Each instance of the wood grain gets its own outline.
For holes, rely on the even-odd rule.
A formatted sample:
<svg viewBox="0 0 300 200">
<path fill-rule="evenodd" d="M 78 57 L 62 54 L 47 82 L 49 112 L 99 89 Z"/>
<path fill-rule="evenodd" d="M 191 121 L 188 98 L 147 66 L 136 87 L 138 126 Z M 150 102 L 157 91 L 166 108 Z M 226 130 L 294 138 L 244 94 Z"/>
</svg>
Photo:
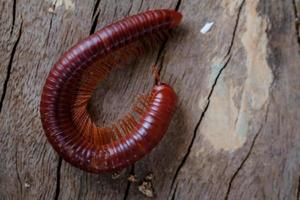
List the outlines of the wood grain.
<svg viewBox="0 0 300 200">
<path fill-rule="evenodd" d="M 152 182 L 155 199 L 300 199 L 300 135 L 298 134 L 300 114 L 300 78 L 299 32 L 300 0 L 281 1 L 247 0 L 144 1 L 72 0 L 49 0 L 42 2 L 26 0 L 5 1 L 0 0 L 0 45 L 1 49 L 0 60 L 0 145 L 1 156 L 0 173 L 0 199 L 147 199 L 139 190 L 139 186 L 147 174 L 153 173 Z M 171 37 L 154 49 L 138 57 L 128 66 L 117 70 L 96 90 L 89 107 L 92 116 L 98 125 L 108 124 L 121 117 L 129 110 L 137 95 L 148 92 L 153 84 L 150 66 L 157 63 L 161 70 L 162 80 L 172 85 L 179 96 L 178 109 L 167 133 L 160 144 L 146 157 L 130 168 L 121 173 L 119 178 L 113 180 L 110 174 L 89 174 L 73 167 L 61 160 L 48 143 L 41 127 L 38 108 L 41 90 L 45 79 L 52 65 L 65 50 L 94 31 L 115 20 L 135 13 L 154 8 L 167 8 L 178 9 L 184 16 L 181 27 L 173 32 Z M 199 31 L 208 22 L 215 22 L 209 32 L 203 34 Z M 139 181 L 136 183 L 127 182 L 128 174 L 134 174 Z"/>
</svg>

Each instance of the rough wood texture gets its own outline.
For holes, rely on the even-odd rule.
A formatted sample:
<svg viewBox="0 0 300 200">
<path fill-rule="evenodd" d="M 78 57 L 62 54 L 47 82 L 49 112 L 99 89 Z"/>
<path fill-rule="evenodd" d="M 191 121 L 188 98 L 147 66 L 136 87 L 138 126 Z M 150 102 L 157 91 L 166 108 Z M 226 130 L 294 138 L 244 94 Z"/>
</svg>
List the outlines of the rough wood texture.
<svg viewBox="0 0 300 200">
<path fill-rule="evenodd" d="M 138 185 L 149 172 L 154 173 L 152 182 L 156 199 L 300 199 L 300 137 L 298 133 L 300 116 L 300 43 L 299 34 L 300 0 L 279 1 L 249 0 L 142 1 L 76 0 L 49 0 L 45 1 L 21 0 L 8 1 L 0 0 L 0 99 L 0 199 L 140 199 L 147 198 L 138 190 Z M 181 27 L 173 32 L 173 36 L 153 52 L 139 57 L 131 66 L 117 70 L 96 90 L 91 102 L 90 108 L 92 116 L 99 125 L 115 120 L 128 110 L 137 94 L 147 92 L 153 83 L 150 73 L 150 66 L 157 62 L 161 68 L 162 80 L 173 85 L 179 96 L 178 109 L 167 134 L 157 148 L 146 157 L 127 170 L 117 179 L 112 179 L 110 174 L 95 175 L 78 170 L 60 159 L 48 143 L 42 130 L 39 115 L 39 101 L 42 87 L 48 72 L 61 53 L 81 39 L 112 21 L 134 13 L 154 8 L 171 8 L 180 10 L 184 16 Z M 215 23 L 209 32 L 203 35 L 200 31 L 207 21 Z M 139 183 L 128 183 L 127 178 L 130 173 L 135 174 Z"/>
</svg>

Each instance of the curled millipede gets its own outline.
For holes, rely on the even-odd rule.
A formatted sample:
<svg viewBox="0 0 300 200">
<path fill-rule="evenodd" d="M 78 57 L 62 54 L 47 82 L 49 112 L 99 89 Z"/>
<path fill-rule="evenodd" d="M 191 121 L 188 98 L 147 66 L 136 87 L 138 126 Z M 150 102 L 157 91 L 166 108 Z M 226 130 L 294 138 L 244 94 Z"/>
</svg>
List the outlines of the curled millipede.
<svg viewBox="0 0 300 200">
<path fill-rule="evenodd" d="M 115 67 L 118 63 L 117 59 L 112 57 L 120 50 L 125 49 L 121 55 L 125 57 L 129 54 L 138 52 L 139 48 L 127 48 L 143 37 L 163 38 L 164 31 L 174 28 L 180 23 L 182 15 L 178 11 L 164 9 L 148 11 L 132 16 L 123 19 L 105 27 L 78 43 L 65 53 L 52 68 L 46 80 L 42 93 L 40 107 L 41 121 L 48 140 L 54 148 L 66 161 L 79 168 L 94 173 L 119 170 L 132 164 L 151 151 L 161 139 L 167 129 L 175 110 L 177 95 L 169 85 L 160 82 L 158 72 L 154 73 L 157 81 L 149 95 L 140 95 L 131 112 L 117 122 L 108 127 L 97 127 L 91 118 L 87 110 L 87 105 L 95 88 Z"/>
</svg>

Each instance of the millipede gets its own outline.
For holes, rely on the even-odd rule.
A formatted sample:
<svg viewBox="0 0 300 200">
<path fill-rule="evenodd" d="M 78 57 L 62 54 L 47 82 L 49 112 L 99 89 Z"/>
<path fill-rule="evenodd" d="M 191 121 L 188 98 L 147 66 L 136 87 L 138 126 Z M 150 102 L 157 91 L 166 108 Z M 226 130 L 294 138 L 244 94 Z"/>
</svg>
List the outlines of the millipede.
<svg viewBox="0 0 300 200">
<path fill-rule="evenodd" d="M 86 171 L 95 173 L 106 172 L 116 172 L 131 165 L 151 151 L 159 142 L 166 132 L 176 108 L 177 95 L 171 86 L 160 81 L 158 71 L 154 69 L 155 84 L 149 93 L 145 95 L 139 95 L 137 102 L 133 105 L 132 110 L 119 120 L 107 126 L 99 127 L 92 120 L 87 110 L 87 106 L 96 87 L 114 69 L 118 62 L 114 56 L 117 52 L 121 52 L 121 59 L 134 51 L 139 51 L 139 49 L 130 47 L 136 41 L 146 38 L 162 38 L 166 32 L 178 26 L 182 17 L 181 13 L 171 9 L 151 10 L 127 17 L 104 27 L 81 41 L 64 53 L 52 67 L 45 82 L 42 92 L 40 106 L 40 112 L 42 125 L 48 140 L 53 147 L 63 159 L 76 167 Z"/>
</svg>

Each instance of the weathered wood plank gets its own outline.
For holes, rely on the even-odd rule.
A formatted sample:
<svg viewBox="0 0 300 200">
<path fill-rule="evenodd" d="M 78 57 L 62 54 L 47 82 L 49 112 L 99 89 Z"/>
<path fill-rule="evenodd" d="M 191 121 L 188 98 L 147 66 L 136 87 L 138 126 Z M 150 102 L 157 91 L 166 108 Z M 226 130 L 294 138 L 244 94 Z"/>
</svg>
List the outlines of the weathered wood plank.
<svg viewBox="0 0 300 200">
<path fill-rule="evenodd" d="M 0 163 L 0 196 L 9 199 L 142 199 L 146 197 L 138 190 L 138 185 L 149 172 L 153 173 L 153 187 L 157 199 L 299 199 L 300 137 L 297 133 L 299 117 L 300 90 L 299 47 L 299 26 L 295 20 L 299 16 L 300 0 L 281 1 L 246 0 L 198 1 L 126 1 L 119 2 L 102 0 L 88 1 L 57 0 L 55 8 L 49 9 L 54 2 L 49 1 L 43 2 L 25 1 L 7 2 L 3 1 L 0 5 L 1 17 L 0 93 L 4 98 L 2 109 L 0 115 L 0 142 L 1 158 L 4 162 Z M 182 24 L 159 50 L 140 56 L 132 66 L 117 70 L 96 90 L 90 106 L 91 115 L 99 125 L 107 124 L 123 116 L 130 108 L 137 94 L 149 91 L 153 83 L 150 68 L 157 60 L 161 68 L 162 80 L 173 85 L 179 96 L 178 108 L 167 134 L 157 148 L 114 181 L 109 174 L 94 175 L 79 170 L 62 161 L 47 142 L 40 125 L 38 110 L 41 87 L 52 65 L 64 50 L 92 32 L 115 20 L 151 8 L 178 8 L 184 15 Z M 206 22 L 214 22 L 210 31 L 205 34 L 199 32 Z M 128 173 L 135 173 L 139 183 L 127 183 Z"/>
</svg>

